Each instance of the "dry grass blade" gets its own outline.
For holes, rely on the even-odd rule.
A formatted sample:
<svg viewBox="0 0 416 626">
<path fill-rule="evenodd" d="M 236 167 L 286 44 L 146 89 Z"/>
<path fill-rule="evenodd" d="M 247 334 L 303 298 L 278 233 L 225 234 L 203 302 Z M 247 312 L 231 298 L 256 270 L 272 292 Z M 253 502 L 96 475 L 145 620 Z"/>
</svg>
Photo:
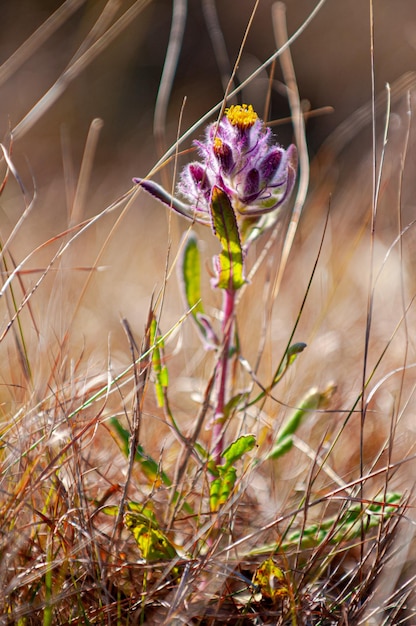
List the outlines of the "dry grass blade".
<svg viewBox="0 0 416 626">
<path fill-rule="evenodd" d="M 158 93 L 155 106 L 154 119 L 153 126 L 155 139 L 157 143 L 160 155 L 165 151 L 165 128 L 167 111 L 170 97 L 183 39 L 186 22 L 187 10 L 187 0 L 175 0 L 173 4 L 172 19 L 169 43 L 167 49 L 162 75 L 160 80 Z"/>
<path fill-rule="evenodd" d="M 16 139 L 23 137 L 51 107 L 62 95 L 66 91 L 73 80 L 116 39 L 131 22 L 135 19 L 151 0 L 136 0 L 136 2 L 120 17 L 101 34 L 101 29 L 102 13 L 99 19 L 100 24 L 97 28 L 92 40 L 85 51 L 80 50 L 80 56 L 75 56 L 66 69 L 54 84 L 36 104 L 12 130 L 12 136 Z M 116 3 L 110 0 L 108 6 L 115 7 Z M 112 16 L 113 9 L 111 8 L 110 15 Z"/>
<path fill-rule="evenodd" d="M 43 23 L 0 67 L 0 85 L 4 84 L 10 77 L 14 75 L 17 71 L 43 44 L 49 38 L 87 1 L 85 0 L 67 0 L 49 17 Z"/>
<path fill-rule="evenodd" d="M 285 14 L 285 4 L 277 1 L 273 6 L 273 21 L 277 46 L 282 50 L 280 61 L 287 89 L 288 99 L 292 115 L 292 120 L 299 157 L 299 180 L 297 193 L 288 230 L 286 236 L 278 271 L 273 288 L 273 300 L 277 297 L 290 252 L 293 244 L 302 210 L 305 204 L 309 183 L 309 159 L 305 131 L 305 123 L 301 108 L 300 100 L 293 63 L 291 58 L 290 49 L 287 45 L 288 41 Z"/>
</svg>

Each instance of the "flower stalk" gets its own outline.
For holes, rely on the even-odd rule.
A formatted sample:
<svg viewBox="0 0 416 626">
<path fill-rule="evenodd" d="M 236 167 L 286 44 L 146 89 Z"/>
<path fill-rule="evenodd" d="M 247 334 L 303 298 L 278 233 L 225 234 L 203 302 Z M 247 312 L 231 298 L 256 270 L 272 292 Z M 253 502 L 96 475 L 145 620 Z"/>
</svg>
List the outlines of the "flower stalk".
<svg viewBox="0 0 416 626">
<path fill-rule="evenodd" d="M 211 423 L 212 433 L 212 458 L 216 466 L 220 464 L 224 450 L 224 424 L 227 418 L 227 405 L 229 389 L 229 370 L 232 357 L 232 341 L 235 313 L 236 292 L 246 283 L 244 268 L 248 246 L 266 230 L 274 226 L 280 218 L 290 196 L 296 179 L 297 161 L 296 148 L 292 145 L 286 150 L 273 141 L 272 133 L 259 118 L 251 105 L 229 106 L 221 120 L 206 127 L 205 140 L 195 142 L 200 159 L 185 166 L 180 175 L 177 190 L 182 199 L 173 196 L 153 181 L 135 178 L 135 182 L 170 208 L 191 221 L 210 226 L 221 245 L 221 252 L 213 258 L 214 276 L 211 282 L 212 288 L 223 290 L 223 302 L 221 334 L 218 338 L 210 319 L 204 312 L 202 304 L 196 295 L 200 293 L 199 268 L 195 268 L 194 276 L 190 276 L 194 261 L 200 256 L 193 235 L 185 249 L 181 266 L 187 304 L 207 349 L 216 349 L 219 353 L 216 375 L 216 399 Z"/>
<path fill-rule="evenodd" d="M 224 451 L 224 433 L 225 409 L 227 398 L 227 388 L 228 374 L 230 359 L 231 339 L 234 323 L 235 298 L 236 292 L 233 290 L 225 289 L 223 294 L 222 349 L 217 371 L 217 396 L 212 429 L 213 450 L 212 451 L 213 460 L 216 465 L 220 465 L 223 449 Z"/>
</svg>

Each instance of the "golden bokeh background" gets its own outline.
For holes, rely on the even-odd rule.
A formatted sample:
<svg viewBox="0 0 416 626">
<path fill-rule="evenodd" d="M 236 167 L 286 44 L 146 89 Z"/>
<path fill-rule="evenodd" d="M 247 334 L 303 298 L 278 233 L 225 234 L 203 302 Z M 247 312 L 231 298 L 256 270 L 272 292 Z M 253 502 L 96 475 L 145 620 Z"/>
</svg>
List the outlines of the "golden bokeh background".
<svg viewBox="0 0 416 626">
<path fill-rule="evenodd" d="M 2 244 L 13 233 L 9 249 L 16 264 L 41 245 L 24 265 L 20 276 L 26 293 L 35 290 L 21 313 L 38 394 L 45 393 L 56 360 L 62 359 L 62 381 L 69 375 L 71 359 L 82 362 L 86 378 L 103 373 L 110 357 L 115 372 L 130 362 L 130 352 L 120 320 L 125 317 L 140 340 L 153 293 L 156 298 L 163 285 L 166 265 L 170 270 L 186 225 L 144 194 L 102 216 L 72 243 L 37 287 L 42 271 L 70 235 L 53 240 L 71 224 L 97 215 L 132 188 L 132 177 L 147 175 L 160 156 L 153 135 L 154 110 L 169 37 L 173 3 L 167 0 L 106 2 L 97 0 L 70 2 L 4 0 L 1 7 L 0 70 L 0 132 L 27 194 L 10 175 L 0 200 L 0 227 Z M 289 405 L 311 386 L 335 382 L 339 389 L 335 409 L 347 410 L 361 388 L 372 253 L 374 257 L 373 282 L 377 276 L 367 371 L 376 363 L 410 301 L 415 287 L 412 227 L 402 237 L 403 251 L 396 243 L 385 264 L 383 260 L 401 229 L 414 220 L 414 148 L 412 76 L 408 74 L 405 89 L 396 81 L 415 68 L 415 17 L 413 0 L 374 2 L 374 91 L 382 96 L 376 120 L 377 164 L 379 168 L 387 105 L 386 82 L 392 86 L 390 126 L 381 187 L 375 240 L 369 234 L 373 189 L 371 106 L 372 82 L 370 47 L 371 37 L 369 2 L 327 2 L 291 47 L 300 96 L 313 109 L 330 106 L 334 112 L 307 120 L 307 138 L 312 164 L 311 188 L 280 294 L 273 307 L 262 285 L 275 277 L 279 246 L 272 251 L 259 275 L 243 296 L 239 323 L 244 357 L 255 360 L 266 310 L 272 311 L 262 365 L 265 378 L 273 371 L 294 324 L 317 254 L 329 205 L 330 217 L 316 274 L 295 339 L 309 344 L 280 394 Z M 182 47 L 166 117 L 165 146 L 171 146 L 180 130 L 185 131 L 222 98 L 223 87 L 206 16 L 212 2 L 189 1 Z M 177 392 L 183 403 L 177 410 L 188 411 L 184 390 L 205 380 L 210 369 L 201 364 L 201 350 L 192 329 L 185 323 L 168 346 L 172 367 L 178 373 Z M 271 16 L 273 1 L 260 1 L 245 44 L 236 80 L 241 82 L 276 49 Z M 238 53 L 255 2 L 216 2 L 220 31 L 232 66 Z M 120 33 L 90 61 L 70 75 L 64 71 L 73 57 L 88 49 L 88 39 L 106 18 L 105 32 L 124 15 L 130 15 Z M 9 325 L 10 311 L 3 303 L 2 319 L 4 355 L 2 377 L 7 397 L 11 383 L 24 386 Z M 408 363 L 413 350 L 411 305 L 405 316 L 410 327 L 398 333 L 377 372 L 380 377 L 403 365 L 404 345 L 409 347 Z M 73 211 L 82 160 L 91 122 L 97 118 L 103 121 L 82 202 Z M 369 434 L 386 431 L 399 382 L 392 374 L 374 401 L 379 421 L 369 421 Z M 183 312 L 174 270 L 167 283 L 162 319 L 164 332 L 174 325 Z M 301 27 L 318 2 L 289 0 L 286 8 L 289 35 Z M 73 7 L 72 13 L 42 43 L 35 34 L 35 46 L 25 58 L 25 43 L 56 12 Z M 262 115 L 268 86 L 268 74 L 262 73 L 241 93 Z M 276 65 L 269 117 L 274 120 L 290 115 L 281 87 L 281 69 Z M 208 231 L 199 228 L 207 268 L 215 248 Z M 283 146 L 292 140 L 292 126 L 288 122 L 275 129 Z M 15 234 L 13 228 L 33 198 L 33 205 Z M 207 299 L 213 308 L 219 304 L 218 295 L 210 293 L 207 282 Z M 64 82 L 63 90 L 50 106 L 43 98 L 48 91 L 51 99 Z M 262 239 L 250 253 L 251 264 L 265 244 Z M 358 446 L 357 424 L 352 420 L 349 434 Z M 171 161 L 161 174 L 171 180 L 174 165 Z M 315 431 L 317 441 L 330 425 L 326 422 Z M 42 115 L 32 124 L 38 103 L 43 102 Z M 406 167 L 401 182 L 401 167 L 407 139 Z M 18 302 L 22 302 L 22 288 L 14 281 Z M 361 124 L 353 115 L 365 106 Z M 350 454 L 339 462 L 351 465 Z M 187 155 L 179 157 L 178 168 L 185 162 Z M 414 398 L 409 390 L 408 413 Z M 172 245 L 167 262 L 168 240 Z"/>
</svg>

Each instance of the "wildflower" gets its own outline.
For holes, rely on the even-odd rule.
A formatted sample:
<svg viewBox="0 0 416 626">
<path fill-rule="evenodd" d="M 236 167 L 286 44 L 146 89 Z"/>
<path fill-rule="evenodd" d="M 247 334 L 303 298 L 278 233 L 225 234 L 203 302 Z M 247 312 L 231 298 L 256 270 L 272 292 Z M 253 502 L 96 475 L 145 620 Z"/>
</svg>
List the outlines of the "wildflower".
<svg viewBox="0 0 416 626">
<path fill-rule="evenodd" d="M 204 141 L 195 141 L 201 160 L 192 162 L 185 166 L 181 174 L 177 189 L 186 202 L 173 197 L 157 184 L 147 180 L 133 179 L 140 185 L 170 207 L 191 220 L 206 224 L 211 224 L 211 202 L 213 188 L 217 187 L 227 194 L 236 217 L 242 237 L 246 244 L 267 228 L 275 223 L 280 216 L 282 207 L 289 197 L 295 182 L 297 163 L 296 147 L 292 145 L 286 150 L 274 142 L 270 128 L 265 127 L 251 105 L 238 105 L 227 108 L 219 123 L 213 123 L 207 127 Z"/>
</svg>

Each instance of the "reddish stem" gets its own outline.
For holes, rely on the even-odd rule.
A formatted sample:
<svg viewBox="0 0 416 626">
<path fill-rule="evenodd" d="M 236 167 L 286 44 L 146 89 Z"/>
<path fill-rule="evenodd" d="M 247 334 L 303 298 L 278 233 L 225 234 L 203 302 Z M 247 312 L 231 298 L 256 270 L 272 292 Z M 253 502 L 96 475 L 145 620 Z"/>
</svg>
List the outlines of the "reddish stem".
<svg viewBox="0 0 416 626">
<path fill-rule="evenodd" d="M 235 290 L 224 290 L 222 332 L 223 336 L 221 357 L 218 364 L 217 377 L 217 396 L 213 427 L 213 440 L 214 444 L 213 455 L 214 461 L 217 465 L 220 464 L 224 446 L 224 436 L 223 432 L 224 418 L 224 410 L 226 403 L 227 382 L 228 366 L 230 359 L 229 355 L 233 323 L 235 300 Z"/>
</svg>

